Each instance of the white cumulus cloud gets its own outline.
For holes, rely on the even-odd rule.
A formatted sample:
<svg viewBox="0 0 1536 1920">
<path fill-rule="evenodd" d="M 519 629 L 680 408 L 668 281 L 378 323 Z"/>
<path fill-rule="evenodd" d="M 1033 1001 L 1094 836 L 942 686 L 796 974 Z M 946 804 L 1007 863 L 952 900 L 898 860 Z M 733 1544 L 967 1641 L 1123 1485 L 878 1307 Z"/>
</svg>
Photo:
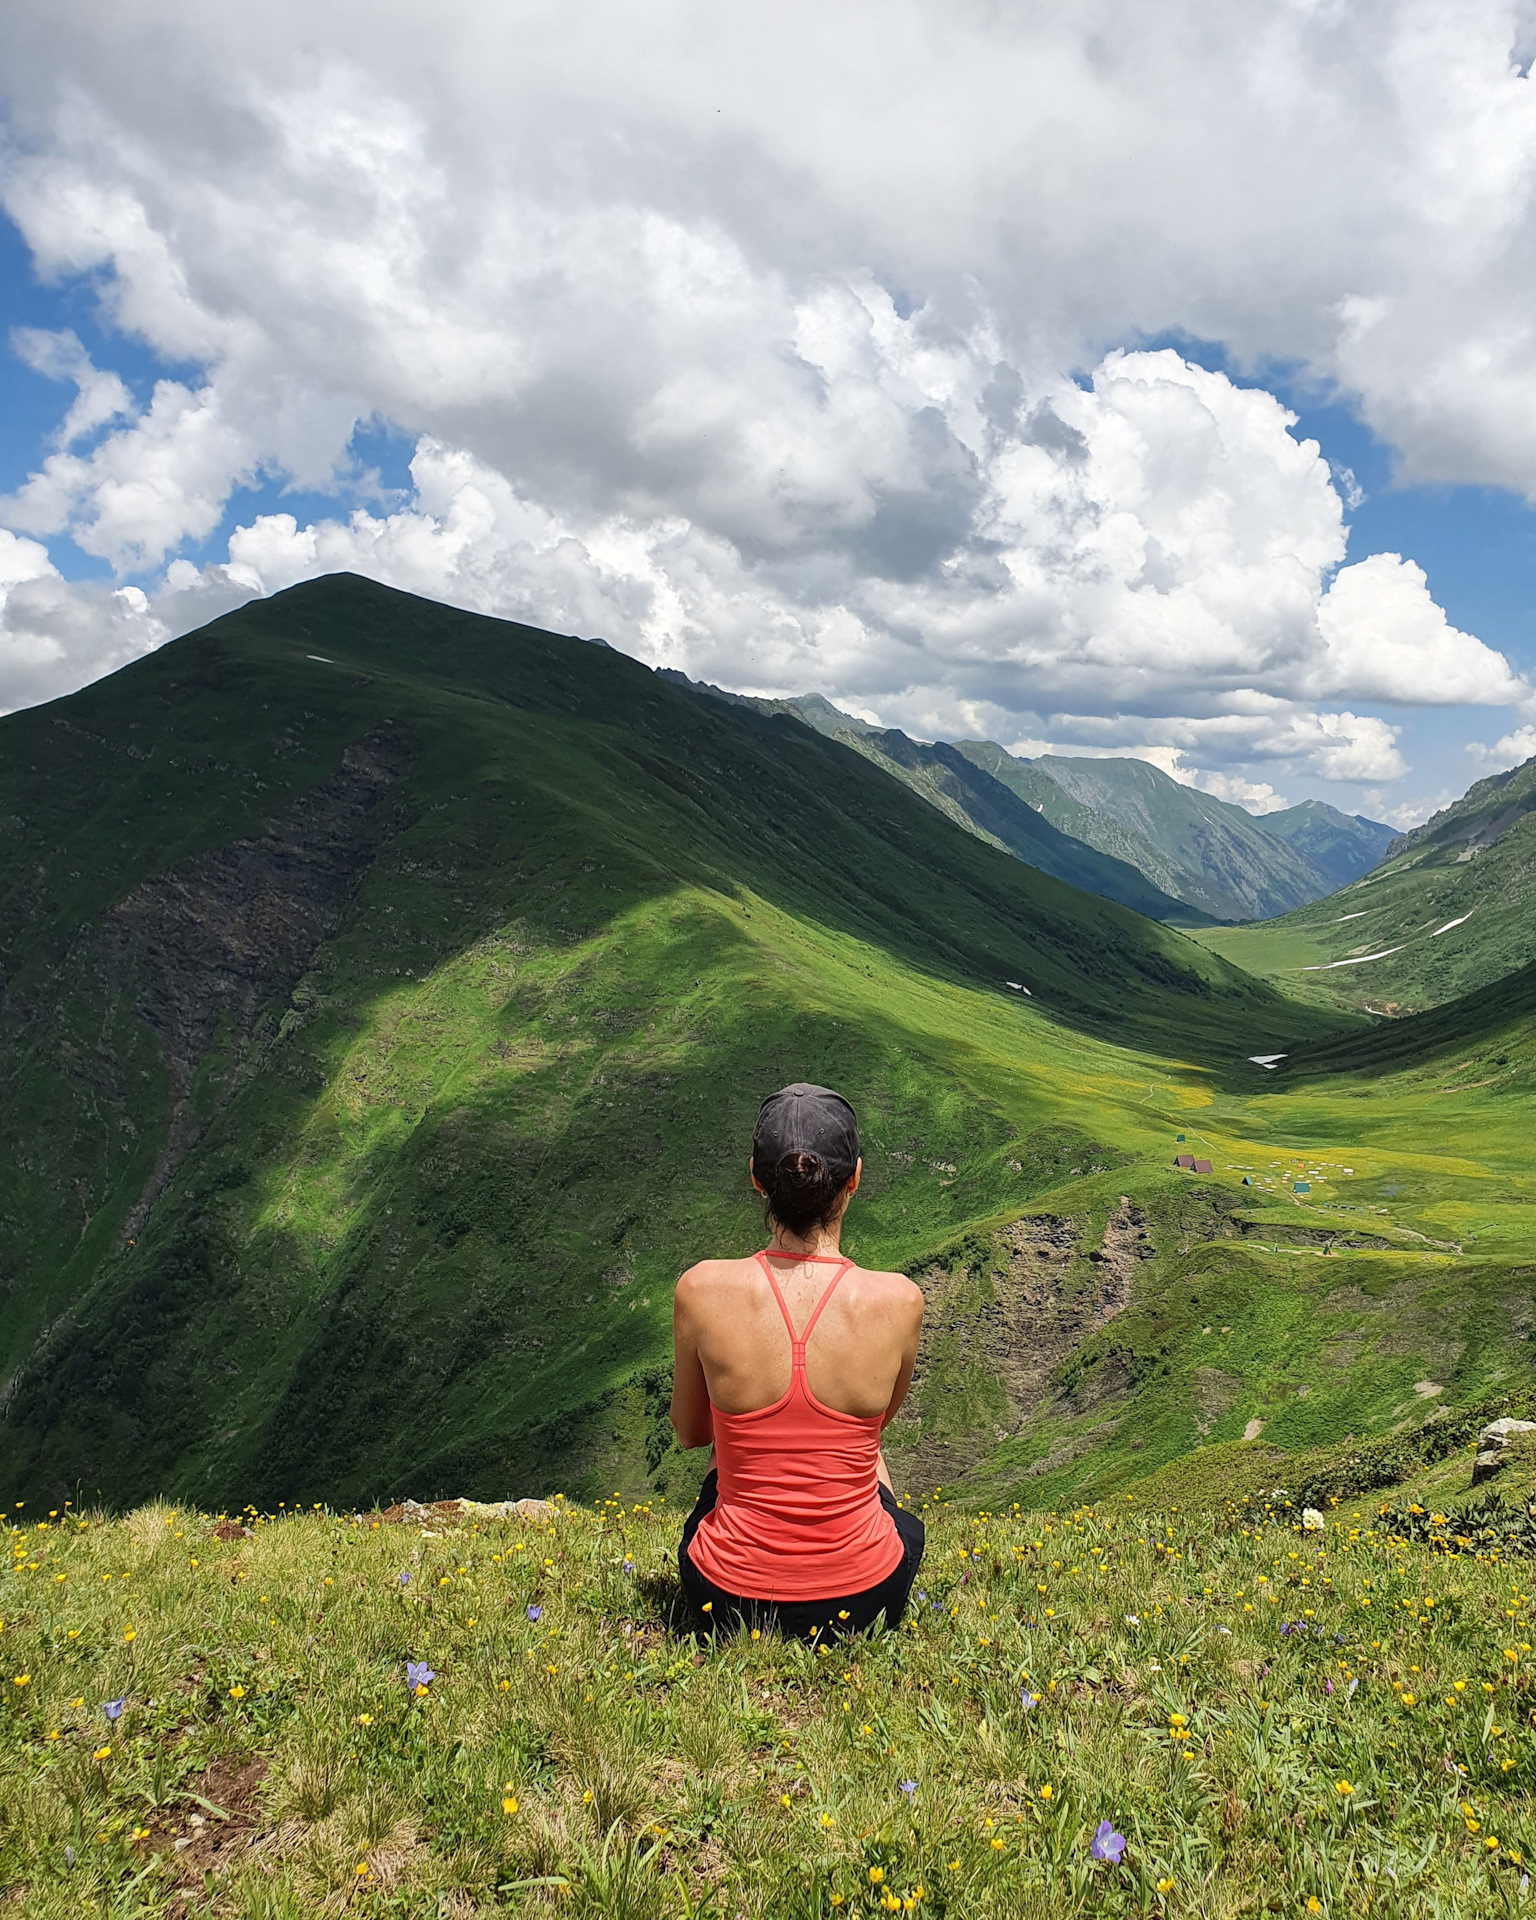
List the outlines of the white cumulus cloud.
<svg viewBox="0 0 1536 1920">
<path fill-rule="evenodd" d="M 1482 743 L 1469 743 L 1467 751 L 1484 773 L 1503 771 L 1523 764 L 1536 755 L 1536 724 L 1528 722 L 1510 731 L 1490 746 Z"/>
<path fill-rule="evenodd" d="M 1502 654 L 1449 625 L 1442 609 L 1431 599 L 1424 569 L 1394 553 L 1380 553 L 1338 571 L 1318 607 L 1318 622 L 1324 643 L 1323 656 L 1316 662 L 1309 689 L 1321 697 L 1345 696 L 1432 705 L 1502 705 L 1521 700 L 1529 691 Z"/>
<path fill-rule="evenodd" d="M 1062 0 L 1018 10 L 920 0 L 706 10 L 701 0 L 564 9 L 275 0 L 261 10 L 21 0 L 0 17 L 1 196 L 45 279 L 97 288 L 104 321 L 157 357 L 164 373 L 143 409 L 62 330 L 17 338 L 28 363 L 78 388 L 54 441 L 0 511 L 16 534 L 63 538 L 145 585 L 145 608 L 51 580 L 116 639 L 70 641 L 56 606 L 54 687 L 202 610 L 339 565 L 564 630 L 599 632 L 646 658 L 743 688 L 821 691 L 914 730 L 1144 752 L 1262 808 L 1290 778 L 1390 782 L 1405 773 L 1400 726 L 1369 705 L 1517 704 L 1529 690 L 1500 654 L 1451 626 L 1411 557 L 1348 554 L 1343 512 L 1359 498 L 1268 392 L 1124 342 L 1174 333 L 1225 342 L 1238 367 L 1286 361 L 1332 387 L 1399 450 L 1404 476 L 1504 484 L 1535 496 L 1536 95 L 1512 56 L 1528 26 L 1504 0 L 1325 6 Z M 353 432 L 381 420 L 416 448 L 407 498 L 353 507 Z M 264 512 L 228 528 L 235 491 L 265 475 L 338 494 L 335 514 Z M 229 553 L 212 567 L 182 556 L 219 529 Z M 30 667 L 0 699 L 44 683 Z"/>
</svg>

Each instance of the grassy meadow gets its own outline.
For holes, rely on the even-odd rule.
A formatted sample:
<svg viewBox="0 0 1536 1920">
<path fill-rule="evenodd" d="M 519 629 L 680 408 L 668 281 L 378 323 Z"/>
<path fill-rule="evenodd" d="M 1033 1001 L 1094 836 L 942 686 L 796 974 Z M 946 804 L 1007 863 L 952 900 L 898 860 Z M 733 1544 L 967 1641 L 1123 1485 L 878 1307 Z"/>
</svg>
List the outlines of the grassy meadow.
<svg viewBox="0 0 1536 1920">
<path fill-rule="evenodd" d="M 823 1650 L 742 1635 L 711 1645 L 685 1631 L 673 1564 L 680 1517 L 660 1503 L 608 1501 L 517 1522 L 444 1517 L 404 1524 L 314 1510 L 225 1521 L 157 1503 L 121 1519 L 12 1511 L 0 1638 L 0 1900 L 28 1917 L 542 1913 L 643 1916 L 1196 1914 L 1503 1915 L 1526 1902 L 1536 1750 L 1528 1563 L 1445 1541 L 1441 1515 L 1415 1545 L 1385 1502 L 1346 1501 L 1311 1532 L 1284 1503 L 1158 1514 L 1123 1496 L 1105 1506 L 1061 1512 L 967 1512 L 930 1499 L 928 1548 L 910 1618 L 899 1630 Z"/>
</svg>

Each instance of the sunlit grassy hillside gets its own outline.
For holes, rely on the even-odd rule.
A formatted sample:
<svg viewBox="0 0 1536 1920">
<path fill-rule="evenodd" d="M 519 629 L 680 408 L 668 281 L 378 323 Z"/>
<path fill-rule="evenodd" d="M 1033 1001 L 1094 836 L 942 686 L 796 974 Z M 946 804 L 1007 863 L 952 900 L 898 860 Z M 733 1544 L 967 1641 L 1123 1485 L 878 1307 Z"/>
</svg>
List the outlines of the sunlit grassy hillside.
<svg viewBox="0 0 1536 1920">
<path fill-rule="evenodd" d="M 1536 961 L 1536 917 L 1531 908 L 1536 878 L 1536 765 L 1535 761 L 1473 786 L 1463 798 L 1403 839 L 1377 869 L 1336 893 L 1271 921 L 1202 931 L 1204 943 L 1254 973 L 1277 980 L 1289 994 L 1320 1004 L 1395 1015 L 1435 1007 L 1480 989 Z"/>
<path fill-rule="evenodd" d="M 1161 1166 L 1101 1098 L 1106 1139 L 1133 1152 L 1135 1160 L 1042 1196 L 1029 1208 L 1074 1221 L 1072 1259 L 1059 1268 L 1037 1251 L 1017 1252 L 1018 1230 L 1005 1222 L 952 1244 L 927 1272 L 934 1367 L 916 1389 L 913 1411 L 953 1434 L 943 1475 L 977 1498 L 1055 1505 L 1114 1495 L 1196 1449 L 1234 1449 L 1223 1470 L 1250 1485 L 1285 1476 L 1287 1456 L 1349 1435 L 1380 1436 L 1531 1382 L 1536 1293 L 1528 1119 L 1536 1072 L 1529 980 L 1524 976 L 1455 1006 L 1237 1076 L 1152 1074 L 1122 1111 L 1161 1131 Z M 995 1317 L 1002 1302 L 1027 1339 L 1051 1323 L 1023 1275 L 1061 1273 L 1060 1288 L 1093 1288 L 1104 1269 L 1089 1265 L 1123 1194 L 1143 1215 L 1139 1259 L 1119 1312 L 1088 1325 L 1053 1365 L 1049 1392 L 1010 1410 L 990 1382 L 999 1369 Z M 1177 1172 L 1167 1163 L 1179 1134 L 1185 1151 L 1211 1159 L 1209 1180 Z M 893 1430 L 895 1455 L 920 1438 L 909 1420 Z"/>
<path fill-rule="evenodd" d="M 928 1551 L 909 1623 L 871 1641 L 817 1650 L 742 1636 L 714 1646 L 689 1639 L 677 1614 L 675 1515 L 618 1500 L 529 1522 L 390 1523 L 315 1512 L 215 1527 L 196 1511 L 153 1505 L 121 1521 L 19 1514 L 8 1532 L 0 1653 L 0 1896 L 36 1920 L 76 1920 L 82 1913 L 249 1916 L 530 1913 L 817 1920 L 896 1912 L 978 1916 L 1097 1914 L 1488 1916 L 1519 1910 L 1535 1838 L 1530 1813 L 1535 1753 L 1527 1560 L 1507 1561 L 1495 1544 L 1452 1556 L 1404 1538 L 1407 1516 L 1383 1502 L 1346 1502 L 1309 1533 L 1283 1505 L 1217 1516 L 1160 1515 L 1126 1500 L 1050 1515 L 927 1509 Z"/>
</svg>

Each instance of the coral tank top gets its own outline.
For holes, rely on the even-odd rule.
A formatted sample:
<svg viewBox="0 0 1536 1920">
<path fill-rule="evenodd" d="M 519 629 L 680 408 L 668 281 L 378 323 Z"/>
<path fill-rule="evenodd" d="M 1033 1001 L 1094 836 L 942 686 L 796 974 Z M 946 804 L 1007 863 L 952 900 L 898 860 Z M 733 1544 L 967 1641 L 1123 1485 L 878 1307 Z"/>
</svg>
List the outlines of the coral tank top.
<svg viewBox="0 0 1536 1920">
<path fill-rule="evenodd" d="M 806 1342 L 851 1261 L 843 1260 L 798 1336 L 767 1255 L 757 1254 L 791 1339 L 791 1380 L 784 1397 L 767 1407 L 742 1413 L 712 1411 L 718 1488 L 716 1506 L 701 1520 L 688 1549 L 693 1564 L 720 1589 L 738 1597 L 767 1601 L 812 1601 L 860 1593 L 883 1582 L 900 1563 L 904 1553 L 894 1522 L 879 1500 L 877 1472 L 882 1416 L 858 1417 L 825 1406 L 809 1392 L 805 1364 Z"/>
</svg>

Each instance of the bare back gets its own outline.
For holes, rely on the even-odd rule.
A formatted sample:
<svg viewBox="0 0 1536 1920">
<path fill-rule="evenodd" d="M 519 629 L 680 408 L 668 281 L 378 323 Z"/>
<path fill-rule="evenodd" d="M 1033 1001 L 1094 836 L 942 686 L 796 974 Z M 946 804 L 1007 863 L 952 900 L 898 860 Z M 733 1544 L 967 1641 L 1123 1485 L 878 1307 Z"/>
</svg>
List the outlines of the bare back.
<svg viewBox="0 0 1536 1920">
<path fill-rule="evenodd" d="M 681 1276 L 675 1298 L 675 1407 L 692 1413 L 695 1398 L 729 1415 L 773 1407 L 790 1390 L 791 1338 L 758 1258 L 703 1261 Z M 858 1418 L 894 1418 L 910 1384 L 923 1312 L 923 1295 L 903 1274 L 846 1268 L 817 1320 L 806 1347 L 806 1385 L 824 1406 Z M 773 1260 L 774 1274 L 798 1338 L 842 1263 L 839 1256 L 811 1260 Z M 684 1444 L 704 1444 L 708 1436 L 700 1424 L 697 1438 Z"/>
</svg>

